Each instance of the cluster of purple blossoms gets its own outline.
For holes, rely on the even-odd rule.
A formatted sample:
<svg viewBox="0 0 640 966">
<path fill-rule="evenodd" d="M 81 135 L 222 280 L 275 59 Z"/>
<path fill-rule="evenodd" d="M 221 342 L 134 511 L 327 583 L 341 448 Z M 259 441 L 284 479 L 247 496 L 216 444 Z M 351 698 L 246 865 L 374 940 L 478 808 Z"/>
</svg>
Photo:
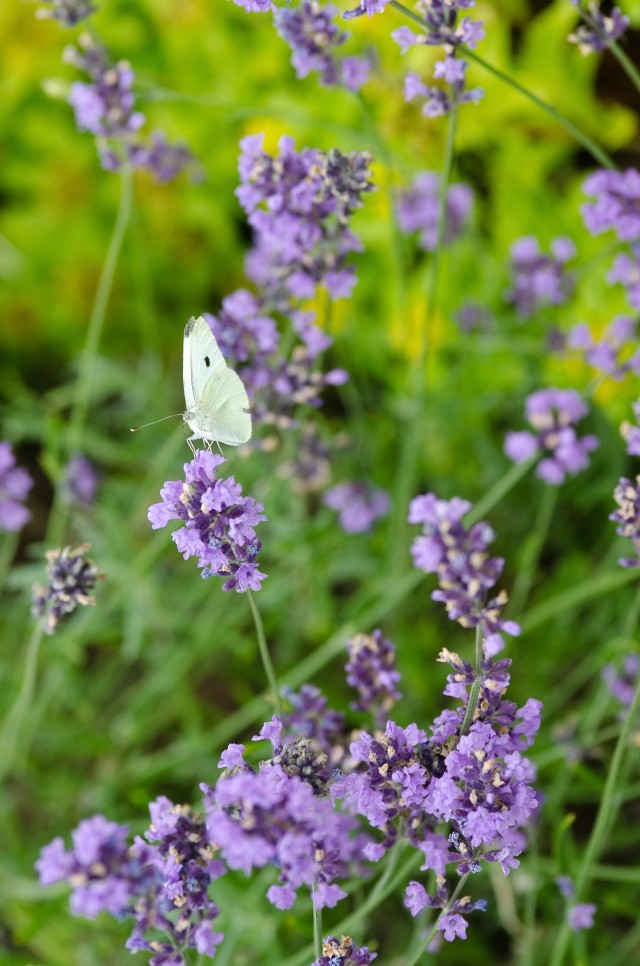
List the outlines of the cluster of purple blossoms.
<svg viewBox="0 0 640 966">
<path fill-rule="evenodd" d="M 71 85 L 69 99 L 74 111 L 78 130 L 94 133 L 101 164 L 107 170 L 118 170 L 125 166 L 149 170 L 160 183 L 165 183 L 194 162 L 190 153 L 183 145 L 170 145 L 161 133 L 155 132 L 148 143 L 141 142 L 136 135 L 145 122 L 145 116 L 136 108 L 133 90 L 134 72 L 126 61 L 113 62 L 105 49 L 96 43 L 90 34 L 82 34 L 78 41 L 80 47 L 67 47 L 64 59 L 89 75 L 89 82 L 76 82 Z"/>
<path fill-rule="evenodd" d="M 16 465 L 16 459 L 9 441 L 0 441 L 0 530 L 9 531 L 19 531 L 31 517 L 30 511 L 22 504 L 33 485 L 33 480 L 27 471 Z"/>
<path fill-rule="evenodd" d="M 322 955 L 311 964 L 311 966 L 369 966 L 377 957 L 377 953 L 369 951 L 368 947 L 356 947 L 351 938 L 346 936 L 336 937 L 331 936 L 322 941 Z"/>
<path fill-rule="evenodd" d="M 410 189 L 399 194 L 396 211 L 400 229 L 406 233 L 420 232 L 420 246 L 427 251 L 433 251 L 437 248 L 440 210 L 440 176 L 434 172 L 422 172 L 416 176 Z M 447 191 L 445 221 L 443 232 L 443 244 L 449 244 L 462 233 L 468 224 L 473 207 L 473 191 L 468 185 L 460 183 L 451 185 Z"/>
<path fill-rule="evenodd" d="M 225 871 L 221 862 L 213 858 L 214 847 L 208 838 L 205 823 L 186 806 L 173 805 L 167 798 L 161 797 L 150 805 L 152 823 L 145 835 L 146 841 L 137 837 L 132 846 L 127 843 L 128 829 L 99 815 L 81 822 L 72 834 L 73 847 L 66 851 L 62 838 L 57 838 L 44 848 L 36 865 L 43 886 L 66 880 L 73 888 L 70 903 L 74 915 L 93 918 L 103 911 L 119 919 L 134 918 L 134 927 L 126 945 L 130 952 L 145 951 L 153 953 L 149 966 L 185 966 L 187 950 L 192 949 L 212 959 L 224 935 L 214 931 L 212 925 L 219 914 L 218 908 L 207 894 L 209 885 Z M 145 938 L 149 933 L 156 938 Z"/>
<path fill-rule="evenodd" d="M 575 257 L 576 251 L 574 244 L 570 239 L 563 237 L 553 240 L 551 244 L 551 254 L 543 253 L 536 238 L 531 235 L 520 239 L 513 244 L 510 251 L 511 260 L 510 271 L 512 279 L 512 286 L 506 294 L 506 299 L 516 307 L 516 311 L 524 318 L 528 318 L 542 306 L 563 304 L 572 294 L 575 281 L 573 275 L 566 270 L 566 263 Z"/>
<path fill-rule="evenodd" d="M 620 427 L 620 432 L 626 443 L 626 451 L 628 455 L 636 456 L 640 456 L 640 425 L 632 425 L 629 421 L 624 421 Z M 632 404 L 636 424 L 640 424 L 640 399 Z"/>
<path fill-rule="evenodd" d="M 282 431 L 297 426 L 296 409 L 300 406 L 320 407 L 323 388 L 343 384 L 348 377 L 344 369 L 318 370 L 317 359 L 333 342 L 315 323 L 315 312 L 302 309 L 300 303 L 315 296 L 319 285 L 325 286 L 333 298 L 347 297 L 355 283 L 355 272 L 346 257 L 362 246 L 348 226 L 352 212 L 362 205 L 361 196 L 372 189 L 368 154 L 305 149 L 297 153 L 290 138 L 281 139 L 276 157 L 264 152 L 262 134 L 242 139 L 239 165 L 241 181 L 237 193 L 254 233 L 254 242 L 247 258 L 247 272 L 258 288 L 257 295 L 241 288 L 224 299 L 219 313 L 205 316 L 229 364 L 239 372 L 251 400 L 253 419 Z M 287 319 L 291 336 L 283 341 L 275 316 Z"/>
<path fill-rule="evenodd" d="M 361 533 L 369 531 L 377 520 L 385 516 L 389 509 L 389 498 L 386 491 L 375 488 L 364 482 L 351 482 L 332 486 L 323 496 L 323 503 L 328 507 L 338 512 L 340 525 L 345 532 L 349 534 Z"/>
<path fill-rule="evenodd" d="M 270 740 L 273 748 L 273 758 L 262 763 L 257 773 L 244 762 L 242 745 L 232 744 L 221 757 L 220 767 L 226 769 L 214 787 L 202 784 L 209 836 L 220 848 L 220 854 L 228 868 L 242 870 L 248 875 L 255 869 L 271 865 L 279 870 L 279 882 L 267 890 L 267 899 L 280 910 L 293 906 L 298 889 L 306 886 L 311 892 L 315 908 L 332 907 L 347 894 L 335 881 L 362 864 L 369 837 L 357 833 L 358 824 L 353 817 L 338 812 L 322 792 L 327 788 L 321 774 L 326 765 L 326 756 L 316 754 L 310 743 L 304 739 L 283 744 L 281 722 L 276 715 L 252 740 Z"/>
<path fill-rule="evenodd" d="M 414 566 L 428 573 L 437 573 L 439 588 L 431 594 L 432 599 L 444 602 L 449 618 L 468 628 L 480 628 L 486 654 L 496 654 L 504 646 L 500 632 L 513 636 L 519 634 L 520 628 L 515 622 L 502 619 L 502 611 L 508 600 L 506 592 L 502 591 L 487 601 L 485 596 L 501 576 L 504 559 L 490 557 L 488 550 L 496 535 L 487 522 L 479 522 L 467 529 L 462 519 L 472 506 L 468 501 L 458 498 L 448 501 L 437 498 L 432 492 L 415 498 L 411 501 L 408 520 L 413 524 L 423 524 L 423 533 L 413 541 L 411 550 Z"/>
<path fill-rule="evenodd" d="M 521 463 L 539 454 L 547 454 L 536 466 L 536 475 L 549 485 L 561 485 L 567 474 L 574 475 L 588 467 L 588 454 L 599 447 L 597 436 L 589 435 L 579 438 L 573 426 L 587 414 L 587 406 L 576 391 L 550 388 L 532 393 L 526 400 L 526 416 L 535 433 L 525 431 L 507 433 L 504 447 L 506 455 L 516 463 Z"/>
<path fill-rule="evenodd" d="M 32 598 L 32 613 L 35 618 L 41 619 L 46 634 L 53 634 L 62 619 L 74 612 L 78 606 L 95 605 L 95 599 L 91 593 L 97 581 L 102 576 L 94 565 L 85 557 L 90 545 L 85 544 L 75 548 L 68 547 L 47 551 L 47 587 L 34 586 Z"/>
<path fill-rule="evenodd" d="M 463 700 L 457 711 L 444 711 L 431 725 L 431 738 L 413 723 L 404 729 L 389 720 L 383 732 L 368 734 L 365 730 L 349 748 L 357 769 L 332 783 L 330 795 L 366 818 L 370 825 L 384 835 L 381 843 L 366 850 L 373 860 L 397 839 L 400 819 L 410 843 L 425 856 L 422 869 L 435 872 L 439 891 L 431 900 L 419 882 L 408 885 L 406 903 L 415 916 L 428 904 L 443 909 L 448 905 L 447 867 L 452 866 L 459 875 L 480 870 L 480 860 L 499 862 L 505 875 L 516 866 L 525 842 L 519 828 L 527 824 L 539 801 L 532 784 L 536 770 L 523 753 L 532 743 L 539 728 L 541 703 L 531 698 L 521 709 L 503 697 L 509 683 L 509 660 L 495 661 L 486 655 L 481 670 L 481 684 L 473 722 L 466 734 L 461 732 L 467 706 L 476 677 L 473 666 L 446 650 L 439 658 L 452 666 L 446 693 Z M 449 921 L 444 916 L 439 926 L 448 940 L 461 935 L 467 921 Z M 464 903 L 468 912 L 477 906 Z"/>
<path fill-rule="evenodd" d="M 637 688 L 640 675 L 640 656 L 636 653 L 628 653 L 624 658 L 621 668 L 617 668 L 614 664 L 609 663 L 604 666 L 601 673 L 602 678 L 613 697 L 625 708 L 630 708 Z"/>
<path fill-rule="evenodd" d="M 185 525 L 172 533 L 172 538 L 185 559 L 196 555 L 204 577 L 215 575 L 225 578 L 222 590 L 244 592 L 250 589 L 258 591 L 266 575 L 260 572 L 256 561 L 261 545 L 253 527 L 265 519 L 262 504 L 242 495 L 242 488 L 233 477 L 217 479 L 217 469 L 225 462 L 225 458 L 204 449 L 198 451 L 191 462 L 184 464 L 185 481 L 167 481 L 161 490 L 162 501 L 149 507 L 148 518 L 154 529 L 162 528 L 172 520 L 180 520 Z"/>
<path fill-rule="evenodd" d="M 599 0 L 591 0 L 585 4 L 584 0 L 571 0 L 578 9 L 583 22 L 568 38 L 569 42 L 577 45 L 583 55 L 603 51 L 622 36 L 629 25 L 629 20 L 616 5 L 612 8 L 610 14 L 603 14 Z"/>
<path fill-rule="evenodd" d="M 629 372 L 640 376 L 640 350 L 638 346 L 637 319 L 622 315 L 614 318 L 604 331 L 599 341 L 595 340 L 587 324 L 579 323 L 570 330 L 566 339 L 566 346 L 580 351 L 591 366 L 602 374 L 619 381 Z"/>
<path fill-rule="evenodd" d="M 359 692 L 360 698 L 350 705 L 356 711 L 373 713 L 376 721 L 384 720 L 395 703 L 403 696 L 396 686 L 402 676 L 395 666 L 396 658 L 396 649 L 393 643 L 382 635 L 381 630 L 377 629 L 370 635 L 362 633 L 356 635 L 347 642 L 348 661 L 345 667 L 347 674 L 347 683 Z"/>
<path fill-rule="evenodd" d="M 90 0 L 39 0 L 47 5 L 37 10 L 36 16 L 41 19 L 54 19 L 64 27 L 73 27 L 93 14 L 97 8 L 96 4 Z"/>
<path fill-rule="evenodd" d="M 274 22 L 276 29 L 292 50 L 292 63 L 298 78 L 303 78 L 312 72 L 318 72 L 322 84 L 329 86 L 342 86 L 349 90 L 358 91 L 368 80 L 372 65 L 370 61 L 364 58 L 353 56 L 337 58 L 334 52 L 348 40 L 348 35 L 333 22 L 339 11 L 329 4 L 322 5 L 316 0 L 304 0 L 297 6 L 287 6 L 274 11 Z"/>
<path fill-rule="evenodd" d="M 614 230 L 621 242 L 632 242 L 640 238 L 640 172 L 630 168 L 623 172 L 604 169 L 596 171 L 586 179 L 583 188 L 585 195 L 593 196 L 596 200 L 583 204 L 581 211 L 586 226 L 591 234 L 597 235 L 609 230 Z"/>
<path fill-rule="evenodd" d="M 406 75 L 404 89 L 405 100 L 410 102 L 418 98 L 424 99 L 422 114 L 428 117 L 437 117 L 449 113 L 453 106 L 465 103 L 478 103 L 484 92 L 479 88 L 465 90 L 468 62 L 456 54 L 462 44 L 473 50 L 485 35 L 483 23 L 465 16 L 458 21 L 459 10 L 473 8 L 475 0 L 421 0 L 415 5 L 424 18 L 424 33 L 417 34 L 406 26 L 392 32 L 392 37 L 399 45 L 403 54 L 415 45 L 442 46 L 446 57 L 434 64 L 434 78 L 445 82 L 448 87 L 435 87 L 424 84 L 418 74 L 410 73 Z"/>
<path fill-rule="evenodd" d="M 63 484 L 63 488 L 68 501 L 75 501 L 85 505 L 93 503 L 100 477 L 93 463 L 81 454 L 75 454 L 70 459 L 66 468 Z"/>
<path fill-rule="evenodd" d="M 636 309 L 640 309 L 640 247 L 635 243 L 631 248 L 630 254 L 622 253 L 615 258 L 607 279 L 611 284 L 620 283 L 624 286 L 629 304 Z"/>
<path fill-rule="evenodd" d="M 430 896 L 422 884 L 414 880 L 409 883 L 406 890 L 404 904 L 413 917 L 419 915 L 426 907 L 443 909 L 447 906 L 447 913 L 438 917 L 437 928 L 447 942 L 451 942 L 457 938 L 465 940 L 468 921 L 463 917 L 462 912 L 466 915 L 473 911 L 486 911 L 486 900 L 479 900 L 472 902 L 468 896 L 463 897 L 452 904 L 449 903 L 449 891 L 445 881 L 441 877 L 437 881 L 437 890 L 435 896 Z"/>
<path fill-rule="evenodd" d="M 622 558 L 618 561 L 620 566 L 627 568 L 634 568 L 640 566 L 640 474 L 634 482 L 624 477 L 620 478 L 613 495 L 619 509 L 610 515 L 609 519 L 618 524 L 616 531 L 620 536 L 631 539 L 635 553 L 633 557 Z"/>
<path fill-rule="evenodd" d="M 575 895 L 575 891 L 573 883 L 570 877 L 563 875 L 556 878 L 556 884 L 560 892 L 568 901 L 567 913 L 568 923 L 571 930 L 575 932 L 592 928 L 594 917 L 597 907 L 593 904 L 572 902 Z"/>
<path fill-rule="evenodd" d="M 348 297 L 355 283 L 354 269 L 347 264 L 347 256 L 352 252 L 361 250 L 361 243 L 348 227 L 350 215 L 362 205 L 362 195 L 372 190 L 369 167 L 372 158 L 365 151 L 344 155 L 336 149 L 325 152 L 313 149 L 295 151 L 291 138 L 283 137 L 279 143 L 279 153 L 275 158 L 263 151 L 263 135 L 251 135 L 241 141 L 241 155 L 239 165 L 241 184 L 236 193 L 254 232 L 254 246 L 247 263 L 247 272 L 276 306 L 292 297 L 303 299 L 312 297 L 319 284 L 323 284 L 334 298 Z"/>
<path fill-rule="evenodd" d="M 334 767 L 340 766 L 344 757 L 345 717 L 343 713 L 328 707 L 328 700 L 316 686 L 305 683 L 297 693 L 288 687 L 282 689 L 282 696 L 291 709 L 282 714 L 283 735 L 287 741 L 303 739 L 309 742 L 316 754 L 325 754 L 330 775 Z"/>
</svg>

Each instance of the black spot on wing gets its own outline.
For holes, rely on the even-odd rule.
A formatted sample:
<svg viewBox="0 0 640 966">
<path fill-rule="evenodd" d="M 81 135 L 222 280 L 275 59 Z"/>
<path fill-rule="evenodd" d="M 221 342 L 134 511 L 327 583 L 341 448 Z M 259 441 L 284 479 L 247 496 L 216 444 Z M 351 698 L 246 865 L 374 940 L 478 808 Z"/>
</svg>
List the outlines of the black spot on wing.
<svg viewBox="0 0 640 966">
<path fill-rule="evenodd" d="M 210 360 L 209 356 L 205 356 L 204 359 L 205 365 L 207 368 L 210 367 Z"/>
</svg>

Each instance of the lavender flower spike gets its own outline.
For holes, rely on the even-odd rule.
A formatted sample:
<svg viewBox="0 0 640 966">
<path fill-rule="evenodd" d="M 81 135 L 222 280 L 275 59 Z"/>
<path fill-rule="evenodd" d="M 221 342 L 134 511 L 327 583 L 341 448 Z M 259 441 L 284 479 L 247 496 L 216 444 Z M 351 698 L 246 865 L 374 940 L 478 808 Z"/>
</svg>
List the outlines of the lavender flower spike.
<svg viewBox="0 0 640 966">
<path fill-rule="evenodd" d="M 354 710 L 365 711 L 375 709 L 386 718 L 387 714 L 393 706 L 402 696 L 396 685 L 401 676 L 395 667 L 396 649 L 392 642 L 384 638 L 380 630 L 375 630 L 372 635 L 358 634 L 346 643 L 349 659 L 345 669 L 347 673 L 347 683 L 356 688 L 360 695 L 359 700 L 351 704 Z"/>
<path fill-rule="evenodd" d="M 440 176 L 434 172 L 421 172 L 416 176 L 410 189 L 400 194 L 397 205 L 397 216 L 400 229 L 406 233 L 420 232 L 420 245 L 426 251 L 434 251 L 437 245 L 440 204 Z M 462 234 L 468 224 L 473 206 L 473 191 L 467 184 L 451 184 L 447 192 L 445 222 L 443 238 L 444 244 L 449 244 Z"/>
<path fill-rule="evenodd" d="M 100 576 L 96 567 L 85 557 L 90 545 L 85 544 L 74 549 L 67 547 L 47 552 L 47 571 L 48 583 L 46 588 L 38 586 L 34 587 L 32 613 L 34 617 L 42 619 L 45 632 L 52 635 L 61 620 L 75 611 L 77 607 L 96 604 L 91 592 Z"/>
<path fill-rule="evenodd" d="M 342 528 L 345 532 L 351 534 L 367 532 L 371 529 L 375 521 L 387 514 L 389 507 L 389 498 L 386 491 L 374 488 L 363 482 L 350 482 L 331 487 L 323 496 L 323 504 L 339 512 L 339 521 Z"/>
<path fill-rule="evenodd" d="M 587 413 L 587 406 L 576 391 L 551 388 L 533 393 L 526 400 L 527 418 L 535 432 L 507 432 L 504 448 L 506 455 L 516 463 L 523 462 L 537 454 L 546 454 L 536 467 L 536 475 L 550 485 L 560 485 L 568 474 L 574 475 L 588 466 L 588 453 L 598 448 L 600 442 L 592 434 L 579 439 L 573 425 Z"/>
<path fill-rule="evenodd" d="M 96 4 L 90 0 L 39 0 L 47 4 L 37 10 L 36 15 L 39 19 L 56 19 L 62 26 L 72 27 L 91 16 L 97 9 Z"/>
<path fill-rule="evenodd" d="M 610 515 L 609 519 L 617 523 L 616 532 L 621 536 L 631 538 L 635 553 L 634 557 L 623 558 L 618 561 L 620 566 L 627 568 L 640 566 L 640 475 L 636 477 L 635 483 L 626 478 L 621 478 L 614 491 L 614 497 L 619 509 Z"/>
<path fill-rule="evenodd" d="M 256 537 L 254 526 L 265 519 L 262 504 L 242 495 L 242 488 L 233 477 L 217 479 L 217 470 L 225 461 L 224 457 L 213 454 L 208 450 L 199 450 L 191 462 L 184 464 L 185 481 L 167 481 L 161 491 L 162 501 L 149 507 L 148 518 L 154 529 L 163 528 L 170 520 L 181 520 L 185 525 L 172 534 L 172 538 L 185 559 L 196 555 L 204 577 L 215 575 L 226 578 L 222 590 L 244 592 L 249 589 L 258 591 L 266 575 L 260 572 L 256 560 L 262 542 Z"/>
<path fill-rule="evenodd" d="M 377 958 L 377 953 L 369 951 L 368 947 L 356 947 L 351 938 L 343 935 L 339 938 L 331 936 L 323 940 L 322 955 L 310 966 L 367 966 Z"/>
<path fill-rule="evenodd" d="M 626 30 L 629 25 L 629 18 L 625 16 L 617 6 L 612 8 L 610 15 L 601 13 L 599 0 L 591 0 L 587 3 L 582 0 L 572 0 L 573 4 L 577 7 L 584 22 L 568 38 L 569 42 L 577 45 L 584 56 L 591 53 L 603 51 L 620 37 Z"/>
<path fill-rule="evenodd" d="M 17 466 L 15 456 L 9 442 L 0 440 L 0 530 L 9 531 L 19 531 L 31 517 L 30 512 L 22 503 L 33 486 L 33 481 L 27 471 Z"/>
</svg>

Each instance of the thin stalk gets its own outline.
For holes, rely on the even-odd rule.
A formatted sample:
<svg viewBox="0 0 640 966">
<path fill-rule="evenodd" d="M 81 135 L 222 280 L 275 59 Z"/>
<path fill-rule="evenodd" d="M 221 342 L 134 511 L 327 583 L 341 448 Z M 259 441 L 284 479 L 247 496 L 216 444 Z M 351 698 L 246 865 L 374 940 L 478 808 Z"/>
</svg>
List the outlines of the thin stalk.
<svg viewBox="0 0 640 966">
<path fill-rule="evenodd" d="M 443 917 L 448 914 L 464 888 L 469 877 L 470 872 L 461 877 L 454 891 L 434 923 L 426 938 L 421 939 L 419 947 L 415 950 L 414 954 L 410 956 L 402 966 L 415 966 L 419 959 L 427 949 L 435 936 L 439 925 Z"/>
<path fill-rule="evenodd" d="M 406 884 L 410 875 L 416 868 L 422 857 L 414 852 L 411 856 L 397 871 L 396 875 L 387 882 L 385 889 L 376 894 L 370 893 L 363 903 L 359 906 L 357 910 L 349 915 L 332 927 L 332 934 L 338 935 L 347 934 L 375 909 L 402 884 Z M 309 960 L 314 951 L 314 947 L 309 945 L 279 964 L 279 966 L 308 966 Z"/>
<path fill-rule="evenodd" d="M 475 503 L 469 513 L 464 516 L 464 526 L 469 527 L 487 515 L 502 499 L 528 472 L 537 461 L 535 456 L 523 462 L 513 465 L 502 478 L 497 481 L 493 486 L 480 500 Z"/>
<path fill-rule="evenodd" d="M 537 514 L 528 538 L 524 544 L 511 599 L 512 612 L 521 613 L 525 606 L 531 590 L 541 552 L 547 536 L 557 501 L 558 488 L 553 486 L 545 485 Z"/>
<path fill-rule="evenodd" d="M 631 81 L 639 93 L 640 91 L 640 73 L 633 63 L 617 42 L 614 41 L 608 44 L 609 49 Z"/>
<path fill-rule="evenodd" d="M 10 772 L 19 743 L 20 735 L 25 717 L 29 709 L 33 697 L 40 646 L 43 638 L 43 629 L 42 622 L 38 621 L 35 626 L 30 640 L 27 647 L 22 685 L 14 703 L 8 713 L 0 733 L 0 780 Z"/>
<path fill-rule="evenodd" d="M 405 531 L 404 524 L 408 505 L 415 483 L 416 472 L 424 431 L 423 416 L 426 392 L 425 359 L 430 358 L 429 351 L 437 301 L 437 293 L 441 264 L 441 255 L 446 225 L 446 213 L 447 195 L 453 163 L 457 114 L 455 104 L 449 114 L 444 156 L 439 188 L 439 212 L 436 245 L 432 255 L 427 279 L 425 329 L 419 353 L 414 365 L 412 384 L 412 402 L 407 429 L 404 437 L 394 497 L 394 511 L 390 523 L 394 538 L 391 542 L 392 550 L 390 563 L 393 574 L 399 572 L 402 566 L 401 554 L 403 550 L 402 538 Z"/>
<path fill-rule="evenodd" d="M 18 544 L 19 538 L 19 531 L 9 531 L 4 533 L 0 548 L 0 594 L 2 593 L 7 576 L 12 564 Z"/>
<path fill-rule="evenodd" d="M 313 920 L 314 951 L 316 959 L 319 959 L 322 954 L 322 911 L 316 904 L 314 899 L 316 891 L 315 882 L 312 886 L 312 898 Z"/>
<path fill-rule="evenodd" d="M 482 660 L 483 656 L 482 647 L 482 636 L 480 624 L 476 629 L 475 652 L 474 681 L 470 691 L 464 718 L 461 729 L 461 735 L 466 735 L 472 724 L 477 705 L 482 683 Z"/>
<path fill-rule="evenodd" d="M 625 754 L 640 711 L 640 680 L 638 680 L 632 704 L 629 709 L 615 747 L 596 818 L 575 881 L 575 893 L 576 901 L 581 901 L 588 883 L 593 876 L 596 862 L 604 846 L 608 829 L 610 828 L 620 804 L 617 794 L 617 782 Z M 563 963 L 570 932 L 566 919 L 558 934 L 550 962 L 550 966 L 559 966 Z"/>
<path fill-rule="evenodd" d="M 100 341 L 108 302 L 111 292 L 117 264 L 131 213 L 133 196 L 131 170 L 125 167 L 120 173 L 120 195 L 114 226 L 96 291 L 80 361 L 79 370 L 72 403 L 66 446 L 66 457 L 81 450 L 82 438 L 91 396 L 96 355 Z M 57 486 L 49 521 L 46 543 L 57 547 L 63 540 L 67 507 Z"/>
<path fill-rule="evenodd" d="M 565 115 L 552 105 L 546 102 L 520 83 L 486 61 L 472 50 L 460 44 L 459 49 L 468 59 L 472 60 L 510 86 L 531 101 L 548 114 L 588 151 L 600 165 L 606 168 L 613 169 L 617 167 L 609 155 L 569 120 Z M 390 0 L 390 5 L 407 17 L 420 25 L 423 29 L 427 29 L 426 21 L 397 0 Z"/>
<path fill-rule="evenodd" d="M 452 173 L 456 131 L 457 127 L 457 104 L 454 102 L 449 113 L 443 163 L 439 187 L 439 204 L 436 243 L 430 262 L 427 285 L 426 329 L 417 368 L 421 368 L 430 345 L 431 333 L 437 302 L 437 295 L 440 276 L 440 267 L 446 228 L 447 195 Z"/>
<path fill-rule="evenodd" d="M 281 716 L 280 693 L 272 661 L 269 652 L 265 634 L 263 622 L 256 603 L 254 593 L 249 589 L 247 594 L 255 626 L 259 647 L 260 654 L 271 693 L 271 697 L 276 715 Z"/>
</svg>

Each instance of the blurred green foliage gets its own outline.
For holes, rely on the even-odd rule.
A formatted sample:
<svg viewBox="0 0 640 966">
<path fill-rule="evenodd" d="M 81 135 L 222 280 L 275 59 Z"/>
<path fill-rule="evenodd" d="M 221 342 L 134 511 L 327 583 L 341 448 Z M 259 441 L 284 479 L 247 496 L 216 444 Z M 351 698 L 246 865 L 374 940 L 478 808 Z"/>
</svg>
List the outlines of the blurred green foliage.
<svg viewBox="0 0 640 966">
<path fill-rule="evenodd" d="M 142 174 L 135 176 L 133 214 L 118 267 L 95 371 L 84 447 L 103 475 L 95 509 L 72 509 L 68 541 L 87 541 L 105 578 L 96 608 L 76 615 L 42 650 L 35 694 L 14 768 L 1 799 L 0 962 L 20 966 L 107 966 L 131 962 L 122 945 L 127 930 L 102 916 L 94 923 L 70 918 L 65 890 L 40 890 L 32 867 L 41 846 L 96 811 L 143 830 L 148 801 L 161 792 L 178 801 L 196 800 L 200 781 L 213 780 L 220 751 L 230 740 L 248 740 L 269 712 L 247 601 L 206 581 L 176 553 L 166 532 L 152 533 L 145 516 L 165 479 L 179 478 L 187 454 L 181 430 L 169 422 L 130 436 L 130 427 L 181 409 L 181 332 L 188 316 L 217 309 L 223 296 L 242 284 L 248 232 L 234 195 L 239 138 L 263 130 L 270 148 L 286 132 L 301 146 L 372 151 L 378 192 L 368 197 L 354 227 L 364 242 L 354 299 L 334 305 L 327 323 L 336 340 L 329 360 L 350 370 L 351 383 L 328 393 L 326 409 L 317 417 L 327 437 L 350 436 L 333 457 L 333 480 L 368 479 L 396 493 L 396 470 L 414 412 L 408 375 L 424 335 L 427 259 L 393 227 L 393 196 L 417 171 L 441 169 L 445 128 L 402 100 L 402 73 L 410 68 L 426 75 L 436 53 L 415 49 L 403 60 L 388 34 L 402 19 L 394 12 L 352 23 L 351 50 L 375 49 L 378 67 L 362 98 L 294 78 L 287 49 L 264 16 L 251 16 L 225 0 L 102 2 L 94 26 L 116 57 L 132 62 L 140 103 L 152 126 L 188 143 L 201 165 L 203 180 L 158 186 Z M 521 428 L 524 396 L 542 385 L 589 387 L 587 370 L 546 350 L 549 323 L 565 329 L 581 319 L 600 330 L 625 306 L 622 293 L 606 284 L 606 241 L 589 237 L 579 218 L 582 180 L 595 164 L 547 114 L 474 64 L 469 81 L 486 89 L 483 103 L 460 111 L 454 179 L 470 182 L 477 193 L 472 230 L 443 257 L 414 490 L 479 500 L 509 468 L 502 447 L 505 430 Z M 34 17 L 36 4 L 19 2 L 0 7 L 0 308 L 2 432 L 37 479 L 32 519 L 23 536 L 2 609 L 1 702 L 8 709 L 22 680 L 31 583 L 41 578 L 47 515 L 59 475 L 74 378 L 116 210 L 119 178 L 100 170 L 91 135 L 77 133 L 65 93 L 76 74 L 60 57 L 75 33 Z M 621 548 L 607 519 L 616 478 L 628 467 L 616 429 L 639 390 L 631 382 L 597 389 L 589 427 L 602 440 L 589 471 L 560 488 L 524 615 L 522 637 L 508 645 L 513 662 L 512 700 L 541 697 L 547 706 L 537 754 L 545 803 L 538 842 L 518 872 L 499 882 L 483 873 L 472 881 L 474 896 L 486 895 L 497 914 L 475 917 L 468 942 L 443 948 L 438 963 L 545 962 L 561 917 L 554 876 L 572 871 L 593 821 L 615 733 L 615 706 L 600 681 L 601 665 L 635 646 L 623 628 L 635 591 L 614 565 Z M 442 708 L 443 669 L 434 659 L 443 645 L 470 657 L 473 641 L 428 599 L 434 585 L 411 571 L 403 506 L 369 536 L 348 537 L 337 529 L 331 511 L 292 490 L 279 471 L 298 445 L 293 437 L 277 452 L 230 458 L 232 472 L 265 507 L 263 567 L 270 576 L 259 596 L 273 657 L 282 680 L 320 684 L 336 707 L 348 705 L 343 650 L 348 635 L 379 626 L 396 642 L 405 695 L 397 720 L 427 722 Z M 610 58 L 584 58 L 565 41 L 577 18 L 567 0 L 546 3 L 478 3 L 487 31 L 481 56 L 554 105 L 624 165 L 638 163 L 638 117 L 633 89 Z M 637 781 L 628 766 L 620 816 L 597 876 L 598 930 L 576 938 L 571 962 L 627 963 L 638 949 L 637 907 L 640 875 L 626 863 L 639 846 Z M 250 884 L 235 874 L 219 882 L 220 928 L 229 935 L 216 962 L 280 964 L 310 941 L 308 909 L 277 914 L 264 899 L 266 876 Z M 508 250 L 516 237 L 536 234 L 545 250 L 553 237 L 568 234 L 579 250 L 577 294 L 569 303 L 523 324 L 505 304 Z M 510 589 L 532 549 L 544 486 L 530 476 L 490 512 Z M 400 966 L 414 927 L 398 897 L 358 929 L 358 942 L 380 940 L 380 962 Z M 461 334 L 452 316 L 466 299 L 488 306 L 496 320 L 489 333 Z M 536 938 L 536 960 L 525 959 L 524 935 Z M 326 915 L 327 931 L 346 914 L 338 908 Z M 612 573 L 619 584 L 603 593 L 599 581 Z M 634 23 L 640 23 L 640 6 L 627 5 Z"/>
</svg>

